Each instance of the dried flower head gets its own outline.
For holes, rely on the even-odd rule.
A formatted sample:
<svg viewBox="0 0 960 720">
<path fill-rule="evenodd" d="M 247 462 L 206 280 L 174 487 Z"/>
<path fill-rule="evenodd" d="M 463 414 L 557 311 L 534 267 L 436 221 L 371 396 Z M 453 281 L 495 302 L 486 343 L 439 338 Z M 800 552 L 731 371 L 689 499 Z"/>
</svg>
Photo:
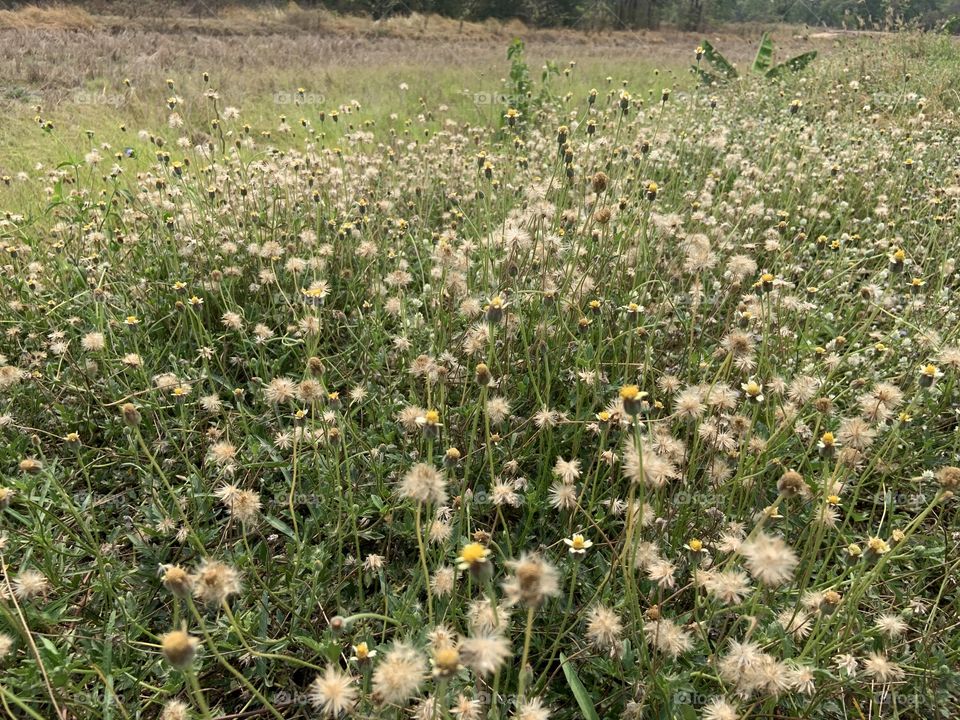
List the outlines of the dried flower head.
<svg viewBox="0 0 960 720">
<path fill-rule="evenodd" d="M 183 669 L 189 666 L 192 662 L 200 641 L 183 630 L 174 630 L 163 635 L 161 639 L 161 649 L 166 660 L 176 669 Z"/>
<path fill-rule="evenodd" d="M 308 691 L 308 696 L 311 703 L 321 714 L 334 718 L 352 711 L 357 701 L 357 689 L 352 678 L 337 667 L 327 666 L 322 675 L 318 675 L 311 684 Z"/>
<path fill-rule="evenodd" d="M 411 499 L 422 504 L 442 505 L 447 501 L 446 481 L 442 473 L 432 466 L 425 463 L 416 463 L 404 476 L 399 488 L 400 496 Z"/>
<path fill-rule="evenodd" d="M 193 593 L 196 598 L 207 603 L 219 605 L 231 596 L 240 592 L 241 588 L 240 576 L 236 569 L 220 561 L 204 559 L 200 564 L 192 577 Z"/>
<path fill-rule="evenodd" d="M 374 670 L 371 680 L 374 699 L 380 704 L 401 706 L 417 694 L 427 675 L 427 662 L 425 656 L 413 646 L 406 643 L 399 642 L 394 644 Z"/>
<path fill-rule="evenodd" d="M 525 553 L 517 560 L 508 562 L 508 566 L 512 572 L 510 576 L 502 585 L 508 601 L 510 605 L 523 604 L 530 607 L 538 607 L 548 598 L 559 594 L 558 575 L 556 569 L 539 555 Z"/>
</svg>

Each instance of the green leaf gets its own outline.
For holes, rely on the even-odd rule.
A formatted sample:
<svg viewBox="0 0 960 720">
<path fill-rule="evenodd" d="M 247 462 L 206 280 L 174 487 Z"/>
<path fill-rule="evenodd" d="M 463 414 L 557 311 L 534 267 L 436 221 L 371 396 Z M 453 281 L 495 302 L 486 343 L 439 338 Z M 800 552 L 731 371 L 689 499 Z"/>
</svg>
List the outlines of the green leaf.
<svg viewBox="0 0 960 720">
<path fill-rule="evenodd" d="M 54 643 L 48 637 L 41 636 L 40 641 L 44 649 L 55 661 L 60 662 L 61 660 L 61 655 L 60 651 Z"/>
<path fill-rule="evenodd" d="M 707 86 L 713 85 L 719 83 L 720 79 L 719 77 L 700 68 L 695 66 L 691 66 L 692 69 L 698 77 L 701 84 Z"/>
<path fill-rule="evenodd" d="M 117 612 L 115 608 L 110 614 L 104 635 L 102 658 L 104 683 L 105 689 L 102 700 L 103 705 L 101 717 L 105 720 L 110 720 L 113 716 L 114 685 L 113 670 L 113 653 L 114 647 L 112 639 L 116 623 Z"/>
<path fill-rule="evenodd" d="M 326 655 L 327 649 L 327 644 L 305 635 L 298 635 L 293 638 L 294 643 L 300 644 L 321 655 Z"/>
<path fill-rule="evenodd" d="M 570 688 L 584 717 L 588 720 L 599 720 L 599 717 L 588 692 L 579 678 L 573 665 L 569 663 L 568 658 L 561 652 L 560 659 L 565 677 Z"/>
<path fill-rule="evenodd" d="M 704 50 L 704 57 L 719 73 L 727 78 L 734 78 L 738 77 L 738 73 L 732 64 L 718 51 L 714 48 L 710 42 L 705 39 L 701 42 L 701 46 Z"/>
<path fill-rule="evenodd" d="M 277 518 L 268 515 L 264 517 L 270 525 L 291 539 L 297 539 L 291 527 L 281 520 Z"/>
<path fill-rule="evenodd" d="M 766 73 L 771 66 L 773 57 L 774 45 L 769 33 L 765 32 L 761 38 L 753 64 L 752 68 L 754 72 L 762 73 Z"/>
<path fill-rule="evenodd" d="M 809 65 L 817 57 L 817 51 L 812 51 L 795 56 L 788 60 L 769 69 L 766 73 L 766 78 L 775 79 L 789 72 L 799 72 Z"/>
<path fill-rule="evenodd" d="M 516 56 L 522 55 L 525 46 L 523 40 L 519 38 L 515 38 L 508 47 L 507 52 L 508 61 L 512 59 Z"/>
</svg>

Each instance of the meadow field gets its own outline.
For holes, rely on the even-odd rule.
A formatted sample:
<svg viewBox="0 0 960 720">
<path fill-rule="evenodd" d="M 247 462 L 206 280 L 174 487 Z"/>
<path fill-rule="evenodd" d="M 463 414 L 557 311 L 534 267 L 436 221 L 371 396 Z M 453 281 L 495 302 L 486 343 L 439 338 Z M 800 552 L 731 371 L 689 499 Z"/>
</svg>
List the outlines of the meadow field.
<svg viewBox="0 0 960 720">
<path fill-rule="evenodd" d="M 811 49 L 820 55 L 799 72 L 756 73 L 751 67 L 762 28 L 721 29 L 709 34 L 549 31 L 412 16 L 377 23 L 302 11 L 155 20 L 35 10 L 0 13 L 0 325 L 0 703 L 5 717 L 38 720 L 239 720 L 243 718 L 830 720 L 953 718 L 960 712 L 960 382 L 960 119 L 960 45 L 946 36 L 773 29 L 778 61 Z M 737 64 L 738 77 L 726 77 L 710 59 L 710 43 Z"/>
</svg>

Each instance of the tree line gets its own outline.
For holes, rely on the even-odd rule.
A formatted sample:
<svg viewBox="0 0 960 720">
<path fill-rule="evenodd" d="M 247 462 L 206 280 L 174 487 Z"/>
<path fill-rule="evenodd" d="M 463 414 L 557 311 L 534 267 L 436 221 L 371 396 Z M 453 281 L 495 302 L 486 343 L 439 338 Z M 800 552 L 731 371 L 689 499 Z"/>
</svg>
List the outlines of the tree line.
<svg viewBox="0 0 960 720">
<path fill-rule="evenodd" d="M 413 13 L 434 14 L 471 21 L 519 19 L 533 27 L 571 27 L 583 29 L 656 29 L 665 24 L 688 30 L 703 30 L 712 23 L 761 22 L 783 22 L 813 26 L 856 29 L 891 29 L 909 27 L 960 33 L 960 0 L 297 0 L 297 5 L 304 8 L 322 7 L 341 13 L 367 15 L 376 19 Z M 283 0 L 214 0 L 160 0 L 167 6 L 180 4 L 191 13 L 215 12 L 228 4 L 253 6 L 286 5 Z M 132 0 L 61 0 L 56 4 L 78 4 L 96 11 L 109 10 Z M 0 9 L 29 4 L 12 0 L 0 0 Z M 46 0 L 34 0 L 30 4 L 48 4 Z"/>
<path fill-rule="evenodd" d="M 533 26 L 548 27 L 578 27 L 586 29 L 657 29 L 663 23 L 689 30 L 701 30 L 711 23 L 732 22 L 782 22 L 849 29 L 892 29 L 900 27 L 914 27 L 931 30 L 959 31 L 960 0 L 301 0 L 300 6 L 324 6 L 340 12 L 361 12 L 376 17 L 412 13 L 434 13 L 450 17 L 479 21 L 487 19 L 519 19 Z"/>
</svg>

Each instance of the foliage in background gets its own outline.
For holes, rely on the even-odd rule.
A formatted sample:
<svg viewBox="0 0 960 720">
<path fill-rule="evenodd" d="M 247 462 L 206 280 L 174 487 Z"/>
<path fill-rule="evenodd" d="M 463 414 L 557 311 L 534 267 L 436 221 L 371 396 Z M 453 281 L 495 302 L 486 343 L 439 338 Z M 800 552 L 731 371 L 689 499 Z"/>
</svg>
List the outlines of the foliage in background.
<svg viewBox="0 0 960 720">
<path fill-rule="evenodd" d="M 581 29 L 657 29 L 663 22 L 696 32 L 716 23 L 789 23 L 820 27 L 878 30 L 917 28 L 952 33 L 960 32 L 960 0 L 518 0 L 301 0 L 297 4 L 278 0 L 214 0 L 169 2 L 165 0 L 59 0 L 22 2 L 7 0 L 3 8 L 38 6 L 89 8 L 93 12 L 126 14 L 132 17 L 149 16 L 169 17 L 185 13 L 199 18 L 215 16 L 236 7 L 321 8 L 344 14 L 361 14 L 377 19 L 415 14 L 436 14 L 447 17 L 473 21 L 519 19 L 534 27 L 573 27 Z"/>
<path fill-rule="evenodd" d="M 817 56 L 817 51 L 809 51 L 793 57 L 781 63 L 773 65 L 774 43 L 768 32 L 761 37 L 751 68 L 752 72 L 770 79 L 778 79 L 789 73 L 797 73 L 806 68 Z M 738 70 L 705 38 L 698 50 L 697 64 L 691 67 L 704 84 L 715 84 L 720 81 L 732 80 L 739 77 Z M 711 73 L 703 69 L 699 64 L 700 54 L 714 69 L 715 73 Z"/>
</svg>

